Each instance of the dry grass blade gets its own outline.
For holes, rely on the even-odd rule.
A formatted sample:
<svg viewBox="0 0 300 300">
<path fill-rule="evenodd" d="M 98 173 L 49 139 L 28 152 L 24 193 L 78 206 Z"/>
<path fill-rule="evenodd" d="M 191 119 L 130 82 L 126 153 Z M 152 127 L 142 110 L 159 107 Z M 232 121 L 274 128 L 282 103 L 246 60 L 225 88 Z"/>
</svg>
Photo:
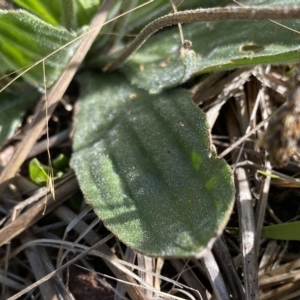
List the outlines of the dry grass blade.
<svg viewBox="0 0 300 300">
<path fill-rule="evenodd" d="M 263 184 L 261 185 L 260 198 L 257 205 L 255 213 L 256 233 L 255 237 L 256 253 L 260 252 L 259 251 L 259 248 L 261 236 L 261 232 L 265 218 L 266 207 L 267 205 L 267 200 L 269 195 L 269 191 L 271 182 L 271 178 L 267 177 Z M 271 167 L 269 162 L 266 163 L 267 170 L 270 170 Z"/>
<path fill-rule="evenodd" d="M 146 285 L 153 286 L 154 280 L 153 276 L 148 272 L 153 272 L 154 260 L 154 258 L 148 257 L 144 255 L 138 253 L 137 256 L 138 265 L 142 268 L 146 270 L 147 271 L 139 272 L 139 276 L 140 276 L 142 280 Z M 143 289 L 144 294 L 146 299 L 150 299 L 154 297 L 153 293 L 151 290 L 147 289 Z"/>
<path fill-rule="evenodd" d="M 227 246 L 223 240 L 223 238 L 218 238 L 220 239 L 217 239 L 214 245 L 213 250 L 214 255 L 216 258 L 220 267 L 222 274 L 224 274 L 224 280 L 229 283 L 228 284 L 229 290 L 233 297 L 233 299 L 237 299 L 244 300 L 245 298 L 245 294 L 242 285 L 241 281 L 235 268 L 233 264 L 233 262 L 229 252 Z"/>
<path fill-rule="evenodd" d="M 24 294 L 28 292 L 34 288 L 45 282 L 64 269 L 69 266 L 75 263 L 76 261 L 85 256 L 90 252 L 99 246 L 99 242 L 98 244 L 96 244 L 92 247 L 84 251 L 73 259 L 69 261 L 69 262 L 52 272 L 45 276 L 41 279 L 20 292 L 9 298 L 9 300 L 13 300 L 17 299 Z M 100 245 L 102 243 L 101 241 Z"/>
<path fill-rule="evenodd" d="M 208 300 L 209 298 L 209 294 L 205 287 L 204 286 L 201 281 L 189 266 L 188 263 L 184 263 L 180 260 L 172 260 L 171 262 L 173 267 L 174 267 L 178 274 L 178 279 L 182 278 L 185 283 L 192 289 L 193 289 L 193 295 L 197 298 L 199 298 L 203 300 Z"/>
<path fill-rule="evenodd" d="M 209 279 L 214 291 L 214 294 L 217 300 L 229 300 L 230 298 L 223 279 L 218 266 L 214 258 L 214 257 L 210 251 L 207 251 L 201 260 L 202 260 L 203 263 L 207 271 Z"/>
<path fill-rule="evenodd" d="M 121 300 L 125 299 L 125 296 L 126 292 L 125 287 L 121 282 L 117 282 L 116 288 L 116 292 L 117 292 L 114 299 L 117 300 Z M 130 248 L 128 247 L 125 252 L 124 258 L 122 259 L 128 263 L 131 263 L 133 266 L 136 258 L 136 252 Z M 128 268 L 131 270 L 132 270 L 132 268 Z"/>
<path fill-rule="evenodd" d="M 241 245 L 240 245 L 243 262 L 243 272 L 244 274 L 246 299 L 258 299 L 258 279 L 256 261 L 256 254 L 254 244 L 255 229 L 253 208 L 252 203 L 252 198 L 248 176 L 246 170 L 242 168 L 236 168 L 236 184 L 238 193 L 237 202 L 238 212 L 239 216 L 240 232 Z M 235 137 L 240 136 L 240 132 L 239 128 L 243 128 L 242 124 L 237 125 L 233 120 L 234 120 L 233 116 L 230 116 L 228 111 L 227 118 L 227 124 L 229 135 L 232 140 Z M 236 150 L 232 155 L 233 162 L 236 162 L 239 155 Z"/>
<path fill-rule="evenodd" d="M 41 111 L 35 119 L 30 129 L 16 150 L 12 158 L 3 171 L 0 176 L 0 195 L 3 193 L 8 184 L 10 179 L 14 177 L 22 164 L 27 157 L 37 139 L 45 126 L 47 121 L 46 114 L 46 110 L 48 119 L 52 114 L 58 103 L 64 94 L 85 56 L 101 29 L 101 28 L 105 21 L 109 9 L 114 1 L 110 0 L 106 0 L 103 5 L 91 22 L 90 27 L 90 33 L 83 38 L 81 43 L 77 49 L 67 68 L 66 69 L 57 81 L 48 94 L 48 98 Z M 43 96 L 41 101 L 44 101 Z M 48 109 L 45 109 L 47 105 Z"/>
<path fill-rule="evenodd" d="M 53 200 L 52 195 L 48 195 L 47 200 L 46 198 L 47 204 L 45 211 L 45 199 L 44 195 L 41 195 L 39 200 L 25 212 L 22 214 L 15 220 L 0 230 L 0 246 L 8 242 L 15 237 L 21 233 L 35 223 L 44 216 L 43 213 L 44 209 L 46 215 L 55 208 L 60 205 L 73 194 L 80 189 L 79 188 L 75 177 L 73 173 L 72 177 L 67 179 L 55 186 L 56 194 L 56 201 Z"/>
<path fill-rule="evenodd" d="M 111 264 L 109 259 L 104 261 L 109 267 L 116 277 L 117 278 L 124 282 L 130 283 L 123 285 L 126 290 L 132 299 L 136 300 L 141 299 L 146 299 L 140 288 L 136 286 L 136 281 L 132 277 L 118 269 L 114 264 Z M 74 213 L 65 207 L 59 206 L 54 212 L 58 217 L 68 223 L 72 222 L 76 217 Z M 93 231 L 91 230 L 85 234 L 84 239 L 87 243 L 91 246 L 101 241 L 101 238 Z M 101 252 L 105 255 L 112 260 L 118 259 L 112 252 L 110 248 L 104 244 L 99 246 L 98 246 L 97 250 Z M 88 226 L 86 223 L 81 220 L 76 223 L 74 230 L 80 234 L 83 232 L 85 232 Z"/>
<path fill-rule="evenodd" d="M 46 151 L 47 147 L 51 148 L 52 147 L 56 145 L 57 145 L 65 140 L 69 137 L 71 130 L 69 129 L 67 129 L 61 132 L 56 135 L 50 137 L 48 141 L 46 140 L 36 143 L 29 153 L 27 159 L 34 157 L 38 156 L 37 155 Z"/>
<path fill-rule="evenodd" d="M 238 204 L 240 223 L 241 246 L 243 261 L 243 266 L 245 281 L 246 299 L 258 299 L 258 283 L 257 264 L 257 260 L 254 241 L 255 234 L 254 213 L 253 215 L 252 197 L 246 171 L 242 168 L 238 168 L 236 171 L 236 175 L 239 195 Z"/>
<path fill-rule="evenodd" d="M 31 247 L 25 249 L 25 253 L 30 264 L 32 270 L 37 281 L 45 276 L 49 273 L 49 267 L 51 266 L 53 271 L 54 267 L 52 264 L 49 256 L 46 251 L 44 247 L 38 246 L 40 247 Z M 66 293 L 62 290 L 60 282 L 62 281 L 58 274 L 57 276 L 58 278 L 54 277 L 40 285 L 39 287 L 42 296 L 44 300 L 51 300 L 58 299 L 62 296 L 65 300 L 67 297 Z M 20 235 L 20 239 L 23 244 L 28 243 L 34 240 L 35 236 L 29 230 L 25 230 L 27 231 Z"/>
</svg>

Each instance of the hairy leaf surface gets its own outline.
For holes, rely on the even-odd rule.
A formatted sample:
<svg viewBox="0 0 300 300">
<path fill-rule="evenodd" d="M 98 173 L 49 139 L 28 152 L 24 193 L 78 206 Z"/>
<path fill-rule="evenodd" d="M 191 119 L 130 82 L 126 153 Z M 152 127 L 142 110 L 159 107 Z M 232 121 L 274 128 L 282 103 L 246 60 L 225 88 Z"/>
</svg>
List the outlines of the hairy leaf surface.
<svg viewBox="0 0 300 300">
<path fill-rule="evenodd" d="M 181 89 L 175 89 L 154 96 L 132 86 L 119 75 L 115 73 L 100 76 L 95 74 L 85 74 L 80 77 L 82 90 L 74 140 L 74 153 L 71 164 L 75 170 L 81 188 L 87 200 L 107 227 L 125 243 L 135 249 L 148 255 L 159 256 L 185 257 L 197 254 L 209 244 L 220 230 L 225 226 L 232 208 L 234 197 L 234 190 L 231 170 L 224 160 L 217 158 L 216 152 L 210 141 L 210 134 L 205 115 L 191 100 L 188 92 Z"/>
<path fill-rule="evenodd" d="M 225 70 L 261 64 L 271 64 L 296 63 L 300 60 L 299 42 L 300 20 L 277 20 L 281 24 L 276 24 L 269 20 L 259 21 L 244 21 L 203 22 L 184 25 L 183 30 L 185 39 L 192 41 L 195 54 L 194 65 L 192 75 L 214 71 Z M 181 84 L 187 80 L 185 73 L 185 65 L 179 54 L 181 43 L 177 25 L 161 31 L 148 39 L 126 65 L 121 69 L 132 83 L 153 93 L 157 93 L 164 89 Z M 294 0 L 280 1 L 265 1 L 257 0 L 251 2 L 251 5 L 277 5 L 286 6 L 299 5 L 299 1 Z"/>
<path fill-rule="evenodd" d="M 2 72 L 5 71 L 9 72 L 18 70 L 24 68 L 21 72 L 26 68 L 43 59 L 48 55 L 57 50 L 64 45 L 75 38 L 78 34 L 71 33 L 65 29 L 52 26 L 31 14 L 22 10 L 8 11 L 4 10 L 0 10 L 0 60 Z M 75 50 L 78 45 L 77 41 L 54 54 L 45 60 L 46 80 L 47 86 L 51 86 L 66 67 Z M 24 73 L 23 78 L 31 84 L 35 86 L 44 86 L 42 62 L 41 63 Z"/>
</svg>

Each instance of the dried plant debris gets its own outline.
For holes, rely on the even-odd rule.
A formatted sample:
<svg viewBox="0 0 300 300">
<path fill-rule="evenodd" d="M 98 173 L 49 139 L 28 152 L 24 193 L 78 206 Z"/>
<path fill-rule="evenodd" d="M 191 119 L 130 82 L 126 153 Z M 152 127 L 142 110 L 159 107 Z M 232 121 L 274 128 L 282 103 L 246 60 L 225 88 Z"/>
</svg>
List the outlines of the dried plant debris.
<svg viewBox="0 0 300 300">
<path fill-rule="evenodd" d="M 298 87 L 290 98 L 289 98 L 287 103 L 281 107 L 279 111 L 271 118 L 269 125 L 266 131 L 262 137 L 260 144 L 268 151 L 270 160 L 273 166 L 281 167 L 285 166 L 290 158 L 291 158 L 299 162 L 300 154 L 300 87 Z"/>
</svg>

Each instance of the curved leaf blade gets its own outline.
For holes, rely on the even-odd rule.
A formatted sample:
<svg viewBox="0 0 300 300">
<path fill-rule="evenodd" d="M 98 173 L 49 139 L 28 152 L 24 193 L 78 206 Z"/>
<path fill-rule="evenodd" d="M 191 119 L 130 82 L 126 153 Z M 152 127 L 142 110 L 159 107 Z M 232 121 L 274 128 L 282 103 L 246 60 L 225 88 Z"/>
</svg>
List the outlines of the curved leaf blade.
<svg viewBox="0 0 300 300">
<path fill-rule="evenodd" d="M 296 30 L 300 31 L 300 20 L 287 20 L 279 22 L 286 27 L 275 24 L 270 21 L 255 21 L 235 21 L 207 22 L 184 25 L 183 30 L 185 34 L 185 38 L 193 42 L 193 49 L 196 53 L 194 66 L 193 75 L 214 71 L 233 69 L 239 67 L 253 66 L 259 64 L 273 64 L 296 63 L 300 60 L 299 42 L 299 33 L 291 30 Z M 123 68 L 121 68 L 125 75 L 132 83 L 153 93 L 158 93 L 162 90 L 170 87 L 178 85 L 186 81 L 185 71 L 185 67 L 179 56 L 180 44 L 180 39 L 177 27 L 165 30 L 153 36 L 146 42 Z M 278 0 L 276 1 L 264 1 L 264 4 L 290 6 L 300 4 L 294 0 L 290 0 L 283 2 Z M 251 5 L 262 4 L 261 1 L 251 1 Z"/>
<path fill-rule="evenodd" d="M 153 256 L 176 257 L 187 257 L 197 254 L 212 243 L 214 237 L 224 228 L 232 208 L 234 197 L 234 188 L 231 171 L 225 161 L 217 158 L 215 150 L 210 141 L 210 134 L 205 115 L 192 102 L 187 91 L 176 89 L 154 96 L 130 86 L 119 74 L 107 74 L 100 76 L 86 74 L 79 79 L 83 87 L 76 132 L 74 138 L 74 152 L 71 163 L 86 199 L 107 227 L 119 237 L 122 241 L 138 251 Z"/>
<path fill-rule="evenodd" d="M 33 13 L 39 17 L 52 25 L 57 26 L 60 24 L 61 17 L 62 15 L 61 6 L 60 4 L 61 0 L 45 0 L 41 1 L 31 0 L 13 0 L 13 2 L 17 4 L 21 7 Z"/>
<path fill-rule="evenodd" d="M 88 25 L 92 17 L 96 12 L 98 8 L 102 1 L 100 0 L 45 0 L 41 1 L 31 0 L 12 0 L 21 7 L 31 12 L 52 25 L 57 26 L 59 25 L 67 27 L 69 29 L 75 29 L 80 27 L 84 25 Z"/>
<path fill-rule="evenodd" d="M 278 224 L 269 226 L 266 226 L 262 228 L 262 236 L 268 238 L 272 239 L 285 240 L 300 240 L 300 222 L 298 221 L 299 222 L 294 222 Z"/>
<path fill-rule="evenodd" d="M 14 71 L 23 68 L 28 67 L 34 63 L 42 59 L 78 36 L 74 33 L 71 33 L 64 29 L 51 26 L 28 12 L 22 10 L 10 11 L 0 10 L 0 45 L 1 49 L 0 56 L 0 62 L 4 65 L 6 70 Z M 74 52 L 78 45 L 77 41 L 55 53 L 45 60 L 46 77 L 47 81 L 47 86 L 51 86 L 66 67 Z M 23 75 L 26 81 L 35 86 L 43 86 L 43 70 L 41 63 L 29 70 Z"/>
<path fill-rule="evenodd" d="M 22 84 L 20 85 L 14 84 L 12 89 L 7 89 L 0 93 L 0 148 L 9 136 L 10 137 L 21 123 L 21 120 L 26 110 L 37 100 L 38 92 L 26 84 Z"/>
<path fill-rule="evenodd" d="M 75 0 L 75 4 L 77 20 L 79 26 L 88 25 L 90 21 L 93 16 L 97 11 L 97 10 L 102 3 L 104 1 L 98 0 Z M 63 0 L 62 0 L 60 1 L 65 1 Z"/>
</svg>

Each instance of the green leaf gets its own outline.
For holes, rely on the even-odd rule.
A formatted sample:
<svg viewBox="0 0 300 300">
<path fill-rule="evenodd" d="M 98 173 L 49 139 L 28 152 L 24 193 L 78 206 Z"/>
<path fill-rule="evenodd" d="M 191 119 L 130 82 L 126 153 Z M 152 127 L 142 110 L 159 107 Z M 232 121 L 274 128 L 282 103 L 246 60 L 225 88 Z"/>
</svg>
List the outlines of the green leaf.
<svg viewBox="0 0 300 300">
<path fill-rule="evenodd" d="M 29 176 L 31 180 L 35 183 L 39 185 L 46 185 L 51 179 L 50 175 L 51 176 L 55 176 L 56 177 L 52 179 L 56 179 L 62 177 L 63 173 L 56 170 L 39 162 L 38 159 L 34 158 L 29 162 Z"/>
<path fill-rule="evenodd" d="M 266 238 L 276 239 L 283 240 L 300 240 L 300 222 L 298 221 L 299 222 L 295 222 L 280 224 L 264 227 L 263 226 L 262 232 L 262 236 Z"/>
<path fill-rule="evenodd" d="M 102 2 L 101 0 L 45 0 L 41 1 L 31 0 L 14 0 L 14 2 L 23 8 L 31 12 L 47 22 L 48 23 L 55 26 L 61 25 L 69 29 L 75 29 L 88 24 Z"/>
<path fill-rule="evenodd" d="M 125 40 L 127 41 L 139 33 L 141 29 L 156 18 L 160 17 L 174 11 L 173 10 L 170 0 L 156 0 L 132 11 L 131 13 L 116 20 L 106 25 L 101 32 L 101 37 L 94 45 L 91 51 L 93 55 L 88 61 L 89 65 L 93 67 L 97 65 L 101 68 L 103 67 L 111 61 L 111 57 L 104 57 L 103 55 L 99 56 L 99 53 L 103 47 L 107 50 L 111 45 L 114 49 L 124 45 L 119 41 Z M 218 6 L 223 6 L 231 2 L 231 0 L 191 0 L 187 1 L 180 1 L 180 6 L 178 1 L 174 1 L 178 6 L 178 10 L 182 10 Z M 118 1 L 115 5 L 116 9 L 111 9 L 118 12 L 114 14 L 110 14 L 109 19 L 127 11 L 126 7 L 126 2 L 122 0 L 122 5 L 118 11 Z M 133 8 L 145 4 L 146 1 L 142 0 L 133 0 L 131 1 L 127 1 L 127 6 Z M 113 32 L 118 32 L 118 36 L 110 34 Z M 166 51 L 164 52 L 163 60 L 165 58 Z M 155 69 L 153 72 L 153 77 L 155 77 Z M 180 39 L 178 34 L 177 43 Z M 178 33 L 178 28 L 176 25 L 177 33 Z M 164 43 L 160 43 L 162 47 Z"/>
<path fill-rule="evenodd" d="M 76 9 L 76 5 L 74 0 L 61 0 L 61 4 L 62 20 L 62 25 L 67 29 L 70 31 L 71 30 L 76 30 L 77 26 Z"/>
<path fill-rule="evenodd" d="M 195 58 L 194 68 L 192 75 L 208 72 L 262 64 L 280 64 L 290 62 L 296 63 L 300 60 L 299 44 L 298 42 L 299 34 L 270 21 L 255 21 L 235 21 L 207 22 L 184 25 L 183 30 L 186 39 L 192 41 L 193 45 L 193 49 L 196 53 Z M 132 83 L 153 93 L 158 93 L 163 89 L 181 84 L 186 80 L 185 71 L 185 67 L 179 56 L 179 52 L 181 45 L 178 29 L 175 25 L 173 28 L 164 30 L 151 37 L 121 70 Z M 294 30 L 300 30 L 300 20 L 280 21 L 280 23 Z M 296 5 L 300 2 L 295 0 L 281 1 L 264 1 L 263 4 L 278 5 Z M 263 1 L 252 1 L 250 5 L 261 4 Z"/>
<path fill-rule="evenodd" d="M 26 84 L 14 84 L 12 89 L 7 89 L 0 93 L 0 148 L 6 140 L 6 139 L 12 135 L 20 124 L 25 111 L 37 100 L 38 92 Z"/>
<path fill-rule="evenodd" d="M 69 163 L 69 157 L 68 157 L 65 155 L 61 153 L 62 154 L 60 154 L 54 159 L 53 159 L 52 163 L 54 168 L 56 168 L 58 170 L 63 170 L 68 167 Z"/>
<path fill-rule="evenodd" d="M 42 59 L 70 41 L 74 39 L 77 35 L 69 32 L 64 29 L 51 26 L 28 12 L 22 10 L 10 11 L 0 10 L 0 61 L 2 69 L 13 71 L 29 66 Z M 66 67 L 75 50 L 78 45 L 78 40 L 45 60 L 47 86 L 51 86 Z M 35 86 L 43 86 L 43 70 L 41 63 L 28 71 L 23 75 L 26 81 Z"/>
<path fill-rule="evenodd" d="M 79 80 L 82 85 L 82 95 L 79 102 L 79 111 L 74 139 L 74 152 L 71 163 L 75 171 L 81 188 L 88 202 L 107 227 L 126 244 L 140 252 L 153 256 L 176 257 L 187 257 L 197 254 L 209 245 L 226 224 L 233 206 L 234 196 L 234 186 L 231 170 L 224 160 L 218 158 L 210 139 L 210 134 L 205 114 L 192 102 L 188 92 L 181 89 L 173 89 L 155 96 L 131 86 L 118 73 L 101 75 L 83 74 Z"/>
<path fill-rule="evenodd" d="M 28 168 L 29 168 L 29 176 L 31 180 L 35 183 L 39 185 L 46 185 L 50 178 L 49 176 L 51 169 L 47 166 L 42 164 L 35 158 L 31 160 L 30 160 Z"/>
<path fill-rule="evenodd" d="M 75 4 L 77 16 L 77 21 L 79 26 L 88 25 L 93 16 L 97 11 L 98 7 L 99 8 L 103 1 L 99 0 L 75 0 Z M 65 1 L 63 0 L 62 0 L 60 1 Z"/>
<path fill-rule="evenodd" d="M 61 4 L 61 0 L 45 0 L 41 1 L 31 0 L 13 0 L 13 2 L 17 4 L 21 7 L 31 12 L 47 22 L 48 23 L 55 26 L 60 25 L 61 20 L 62 16 Z"/>
</svg>

